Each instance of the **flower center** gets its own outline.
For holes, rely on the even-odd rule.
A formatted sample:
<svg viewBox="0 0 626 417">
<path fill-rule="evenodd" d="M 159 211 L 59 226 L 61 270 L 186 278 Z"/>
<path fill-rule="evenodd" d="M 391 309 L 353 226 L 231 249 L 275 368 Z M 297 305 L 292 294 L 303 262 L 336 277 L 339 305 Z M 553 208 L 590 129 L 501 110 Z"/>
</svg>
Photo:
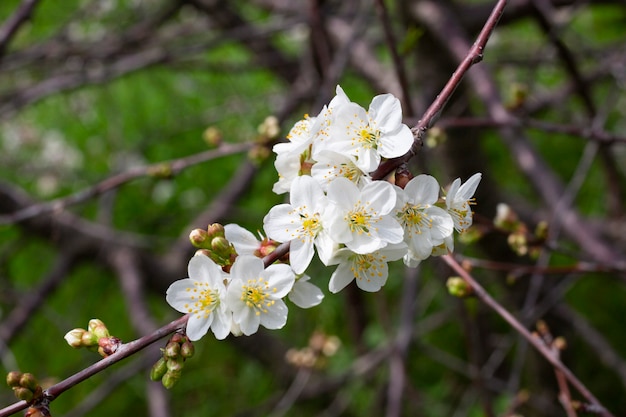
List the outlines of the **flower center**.
<svg viewBox="0 0 626 417">
<path fill-rule="evenodd" d="M 263 313 L 268 313 L 267 309 L 273 305 L 275 301 L 271 296 L 271 291 L 275 292 L 277 288 L 270 289 L 267 281 L 260 277 L 256 279 L 249 279 L 243 289 L 241 299 L 248 307 L 254 310 L 257 316 Z"/>
<path fill-rule="evenodd" d="M 412 205 L 408 202 L 397 215 L 401 222 L 410 235 L 412 233 L 422 234 L 422 228 L 431 229 L 433 221 L 423 210 L 425 207 L 419 205 Z"/>
<path fill-rule="evenodd" d="M 187 288 L 187 292 L 191 292 L 194 294 L 189 297 L 193 304 L 186 303 L 185 306 L 187 312 L 197 316 L 198 318 L 202 317 L 206 319 L 217 307 L 220 303 L 219 295 L 218 291 L 208 288 L 208 283 L 204 282 L 194 282 L 194 288 Z"/>
<path fill-rule="evenodd" d="M 380 131 L 365 127 L 359 132 L 358 139 L 359 141 L 364 147 L 372 149 L 377 149 L 379 137 L 380 137 Z"/>
<path fill-rule="evenodd" d="M 386 262 L 386 257 L 381 255 L 376 256 L 375 254 L 356 254 L 352 259 L 351 271 L 356 279 L 363 279 L 369 282 L 372 279 L 380 278 L 384 276 L 383 268 Z"/>
<path fill-rule="evenodd" d="M 368 212 L 365 208 L 357 206 L 355 210 L 351 211 L 347 214 L 346 219 L 348 221 L 350 230 L 359 234 L 365 233 L 369 235 L 372 221 L 372 214 Z"/>
</svg>

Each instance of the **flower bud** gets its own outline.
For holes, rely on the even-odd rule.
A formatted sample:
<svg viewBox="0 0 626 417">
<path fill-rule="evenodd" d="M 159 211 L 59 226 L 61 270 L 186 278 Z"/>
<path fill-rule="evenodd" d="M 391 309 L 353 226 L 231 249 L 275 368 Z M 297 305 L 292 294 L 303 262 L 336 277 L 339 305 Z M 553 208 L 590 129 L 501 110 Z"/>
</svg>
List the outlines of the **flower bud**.
<svg viewBox="0 0 626 417">
<path fill-rule="evenodd" d="M 65 334 L 64 338 L 69 345 L 74 348 L 79 348 L 83 346 L 82 338 L 84 333 L 87 331 L 85 330 L 80 328 L 76 328 Z"/>
<path fill-rule="evenodd" d="M 172 341 L 171 341 L 169 342 L 168 342 L 164 350 L 164 356 L 169 359 L 176 359 L 180 356 L 180 352 L 181 348 L 180 344 Z"/>
<path fill-rule="evenodd" d="M 161 380 L 167 371 L 166 361 L 165 358 L 161 357 L 153 366 L 150 373 L 150 378 L 152 381 L 156 381 Z"/>
<path fill-rule="evenodd" d="M 226 259 L 230 259 L 230 255 L 234 250 L 233 246 L 223 237 L 215 237 L 211 242 L 211 250 L 221 258 Z"/>
<path fill-rule="evenodd" d="M 181 356 L 185 359 L 188 359 L 194 356 L 195 350 L 195 348 L 191 341 L 185 341 L 181 346 L 180 352 Z"/>
<path fill-rule="evenodd" d="M 166 360 L 166 364 L 168 372 L 171 371 L 182 371 L 182 370 L 184 366 L 184 358 L 180 357 L 176 359 L 168 359 Z"/>
<path fill-rule="evenodd" d="M 225 237 L 225 230 L 224 226 L 218 223 L 210 224 L 207 228 L 207 233 L 210 238 L 213 239 L 217 237 Z"/>
<path fill-rule="evenodd" d="M 97 319 L 93 319 L 89 321 L 88 328 L 95 336 L 97 339 L 110 337 L 110 334 L 106 326 L 101 320 Z"/>
<path fill-rule="evenodd" d="M 6 381 L 8 386 L 11 387 L 16 387 L 20 386 L 20 380 L 22 376 L 22 373 L 18 371 L 12 371 L 7 374 Z"/>
<path fill-rule="evenodd" d="M 102 357 L 107 357 L 111 355 L 116 352 L 121 345 L 122 344 L 120 339 L 116 337 L 110 336 L 112 337 L 105 337 L 98 339 L 98 352 Z"/>
<path fill-rule="evenodd" d="M 97 346 L 98 342 L 98 338 L 95 335 L 95 334 L 89 331 L 85 331 L 82 336 L 81 341 L 81 345 L 86 347 L 90 347 Z"/>
<path fill-rule="evenodd" d="M 37 388 L 39 386 L 38 382 L 36 378 L 33 374 L 29 373 L 26 373 L 22 374 L 19 381 L 19 385 L 22 387 L 29 389 L 29 390 L 34 392 Z"/>
<path fill-rule="evenodd" d="M 179 343 L 178 344 L 185 342 L 187 340 L 186 336 L 185 336 L 181 333 L 176 332 L 176 333 L 173 334 L 169 340 L 169 342 Z"/>
<path fill-rule="evenodd" d="M 209 237 L 206 231 L 202 229 L 195 229 L 190 232 L 189 239 L 192 245 L 198 248 L 205 248 L 209 240 Z"/>
<path fill-rule="evenodd" d="M 162 384 L 166 389 L 170 389 L 177 383 L 180 378 L 182 374 L 180 371 L 170 371 L 166 372 L 162 379 Z"/>
<path fill-rule="evenodd" d="M 451 277 L 447 279 L 446 285 L 449 293 L 454 296 L 460 298 L 469 296 L 472 292 L 471 286 L 464 280 L 460 277 Z"/>
<path fill-rule="evenodd" d="M 211 127 L 206 128 L 203 134 L 203 139 L 207 145 L 212 146 L 218 146 L 222 141 L 222 134 L 220 130 L 213 126 L 209 126 Z"/>
<path fill-rule="evenodd" d="M 26 412 L 25 411 L 24 417 L 49 417 L 50 415 L 49 411 L 45 408 L 37 407 L 29 407 Z"/>
<path fill-rule="evenodd" d="M 280 132 L 279 121 L 275 116 L 269 116 L 265 118 L 262 124 L 258 126 L 258 132 L 261 137 L 261 139 L 270 140 L 277 138 Z"/>
<path fill-rule="evenodd" d="M 32 400 L 34 396 L 34 392 L 29 389 L 24 387 L 14 387 L 13 389 L 14 395 L 15 395 L 17 399 L 26 401 L 28 402 Z"/>
</svg>

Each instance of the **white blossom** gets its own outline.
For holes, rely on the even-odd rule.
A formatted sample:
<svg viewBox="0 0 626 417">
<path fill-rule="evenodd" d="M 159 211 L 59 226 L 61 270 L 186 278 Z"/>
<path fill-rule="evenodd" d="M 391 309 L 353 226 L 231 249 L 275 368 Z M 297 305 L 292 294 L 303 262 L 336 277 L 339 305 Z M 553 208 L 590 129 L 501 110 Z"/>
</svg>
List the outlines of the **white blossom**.
<svg viewBox="0 0 626 417">
<path fill-rule="evenodd" d="M 231 327 L 231 312 L 227 309 L 224 299 L 226 292 L 224 281 L 227 277 L 220 267 L 209 258 L 203 255 L 196 255 L 189 260 L 188 269 L 189 278 L 180 280 L 171 284 L 166 293 L 166 301 L 175 309 L 183 313 L 189 313 L 186 331 L 188 337 L 193 341 L 198 340 L 205 335 L 210 327 L 217 339 L 223 339 L 229 334 Z"/>
<path fill-rule="evenodd" d="M 463 232 L 472 225 L 472 211 L 469 205 L 473 203 L 473 196 L 481 179 L 481 173 L 476 173 L 468 179 L 462 186 L 459 178 L 455 179 L 450 187 L 446 196 L 446 205 L 448 213 L 452 216 L 455 228 L 458 232 Z"/>
</svg>

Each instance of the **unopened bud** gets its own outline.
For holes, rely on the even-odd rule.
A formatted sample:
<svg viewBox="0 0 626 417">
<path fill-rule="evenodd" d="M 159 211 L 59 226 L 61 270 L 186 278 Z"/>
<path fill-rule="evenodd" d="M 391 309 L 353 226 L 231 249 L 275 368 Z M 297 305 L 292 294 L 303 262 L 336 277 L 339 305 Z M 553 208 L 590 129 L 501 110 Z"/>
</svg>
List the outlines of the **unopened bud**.
<svg viewBox="0 0 626 417">
<path fill-rule="evenodd" d="M 278 246 L 279 244 L 276 242 L 268 238 L 264 238 L 266 239 L 263 239 L 260 246 L 258 250 L 258 256 L 260 257 L 264 257 L 268 255 L 274 251 Z"/>
<path fill-rule="evenodd" d="M 36 391 L 37 387 L 39 386 L 38 382 L 36 378 L 33 374 L 29 373 L 25 373 L 21 375 L 21 377 L 19 383 L 20 386 L 28 389 L 33 392 Z"/>
<path fill-rule="evenodd" d="M 222 258 L 226 259 L 230 259 L 230 254 L 235 250 L 231 245 L 228 240 L 223 237 L 215 237 L 211 242 L 211 248 L 213 252 Z"/>
<path fill-rule="evenodd" d="M 466 297 L 472 293 L 472 289 L 470 285 L 466 281 L 460 277 L 451 277 L 447 279 L 446 285 L 449 293 L 453 296 L 463 298 L 461 297 Z"/>
<path fill-rule="evenodd" d="M 116 337 L 110 336 L 112 337 L 106 337 L 98 339 L 98 352 L 102 357 L 107 357 L 111 355 L 116 352 L 121 345 L 122 344 L 120 339 Z"/>
<path fill-rule="evenodd" d="M 88 326 L 88 330 L 90 331 L 94 334 L 97 339 L 109 337 L 111 335 L 110 334 L 106 326 L 101 320 L 97 319 L 91 319 L 89 322 Z"/>
<path fill-rule="evenodd" d="M 64 338 L 69 345 L 74 348 L 79 348 L 83 346 L 83 341 L 82 343 L 83 334 L 87 331 L 85 330 L 80 328 L 76 328 L 68 332 L 64 337 Z"/>
<path fill-rule="evenodd" d="M 252 163 L 259 165 L 269 157 L 271 153 L 269 148 L 265 146 L 255 146 L 250 149 L 248 153 L 248 157 Z"/>
<path fill-rule="evenodd" d="M 157 381 L 161 380 L 167 371 L 166 361 L 165 358 L 161 357 L 153 366 L 151 369 L 150 375 L 150 379 L 153 381 Z"/>
<path fill-rule="evenodd" d="M 540 239 L 547 239 L 548 235 L 549 227 L 548 223 L 545 221 L 540 221 L 537 225 L 535 229 L 535 236 Z"/>
<path fill-rule="evenodd" d="M 445 142 L 447 140 L 447 136 L 446 131 L 442 129 L 437 127 L 432 127 L 434 128 L 429 129 L 426 136 L 424 143 L 429 148 L 434 148 Z"/>
<path fill-rule="evenodd" d="M 179 333 L 177 332 L 173 334 L 169 340 L 169 342 L 173 342 L 179 344 L 184 342 L 188 339 L 181 333 Z"/>
<path fill-rule="evenodd" d="M 89 331 L 85 331 L 82 336 L 81 341 L 82 346 L 88 347 L 97 346 L 98 343 L 98 339 L 95 335 L 95 334 Z"/>
<path fill-rule="evenodd" d="M 188 359 L 194 356 L 195 350 L 195 348 L 191 341 L 185 341 L 181 346 L 180 352 L 181 356 L 185 359 Z"/>
<path fill-rule="evenodd" d="M 37 407 L 29 407 L 26 412 L 25 411 L 24 417 L 50 417 L 50 414 L 48 410 L 43 408 Z"/>
<path fill-rule="evenodd" d="M 189 239 L 192 245 L 198 248 L 205 248 L 209 240 L 209 237 L 206 231 L 202 229 L 195 229 L 190 232 Z"/>
<path fill-rule="evenodd" d="M 279 135 L 280 129 L 278 119 L 274 116 L 269 116 L 265 118 L 262 124 L 258 126 L 258 133 L 261 135 L 261 139 L 269 140 L 274 139 Z"/>
<path fill-rule="evenodd" d="M 184 366 L 184 359 L 181 357 L 174 359 L 168 359 L 166 360 L 166 364 L 168 371 L 182 371 L 182 370 Z"/>
<path fill-rule="evenodd" d="M 14 395 L 15 395 L 17 399 L 27 401 L 27 402 L 32 400 L 34 396 L 34 392 L 29 389 L 24 387 L 14 387 L 13 389 Z"/>
<path fill-rule="evenodd" d="M 203 140 L 210 146 L 218 146 L 222 141 L 222 135 L 221 131 L 217 128 L 213 126 L 208 126 L 203 133 Z"/>
<path fill-rule="evenodd" d="M 22 376 L 22 373 L 18 371 L 12 371 L 7 374 L 6 381 L 8 386 L 11 387 L 15 387 L 20 386 L 20 380 Z"/>
<path fill-rule="evenodd" d="M 180 344 L 172 341 L 170 341 L 166 346 L 164 352 L 164 356 L 167 358 L 171 359 L 175 359 L 179 357 L 180 355 Z"/>
<path fill-rule="evenodd" d="M 218 237 L 225 237 L 225 229 L 223 225 L 219 223 L 213 223 L 207 227 L 207 232 L 210 238 L 212 239 Z"/>
<path fill-rule="evenodd" d="M 166 372 L 162 379 L 162 384 L 166 389 L 170 389 L 177 383 L 180 378 L 182 374 L 180 371 L 170 371 Z"/>
<path fill-rule="evenodd" d="M 565 350 L 567 347 L 567 342 L 565 338 L 561 336 L 554 338 L 553 346 L 557 349 L 561 351 Z"/>
</svg>

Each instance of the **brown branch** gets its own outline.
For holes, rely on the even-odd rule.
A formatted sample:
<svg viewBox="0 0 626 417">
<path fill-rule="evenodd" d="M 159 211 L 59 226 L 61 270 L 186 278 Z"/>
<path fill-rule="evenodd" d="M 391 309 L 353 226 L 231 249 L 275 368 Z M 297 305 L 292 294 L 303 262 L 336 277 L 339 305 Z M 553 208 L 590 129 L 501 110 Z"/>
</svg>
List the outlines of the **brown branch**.
<svg viewBox="0 0 626 417">
<path fill-rule="evenodd" d="M 115 353 L 82 370 L 47 389 L 43 393 L 43 401 L 47 403 L 54 401 L 60 395 L 74 386 L 93 376 L 114 364 L 136 353 L 162 338 L 185 327 L 189 316 L 185 315 L 158 329 L 150 334 L 133 341 L 121 345 Z M 29 405 L 24 401 L 20 401 L 10 406 L 0 409 L 0 417 L 6 417 L 26 408 Z"/>
<path fill-rule="evenodd" d="M 468 49 L 466 54 L 455 71 L 442 90 L 426 111 L 418 123 L 412 128 L 415 138 L 413 145 L 407 154 L 401 157 L 392 159 L 382 162 L 376 171 L 371 174 L 373 179 L 381 179 L 385 177 L 394 170 L 417 154 L 422 145 L 422 139 L 429 128 L 433 126 L 440 116 L 443 110 L 466 73 L 473 65 L 482 61 L 485 47 L 499 20 L 507 3 L 507 0 L 499 0 L 493 9 L 488 19 L 473 45 Z"/>
<path fill-rule="evenodd" d="M 482 286 L 450 255 L 445 255 L 441 257 L 451 268 L 471 286 L 473 293 L 478 299 L 504 319 L 517 332 L 522 336 L 557 370 L 561 372 L 570 383 L 588 401 L 594 405 L 601 408 L 600 416 L 607 417 L 614 417 L 600 402 L 591 392 L 559 359 L 539 338 L 534 336 L 510 313 L 488 294 Z"/>
<path fill-rule="evenodd" d="M 23 0 L 12 16 L 10 16 L 0 28 L 0 62 L 1 62 L 9 43 L 16 34 L 21 26 L 29 20 L 31 19 L 35 8 L 40 0 Z"/>
<path fill-rule="evenodd" d="M 0 224 L 10 224 L 20 222 L 30 218 L 53 212 L 58 212 L 69 206 L 80 203 L 111 190 L 138 178 L 149 176 L 162 177 L 168 177 L 176 175 L 189 167 L 221 157 L 242 152 L 249 149 L 252 145 L 248 143 L 231 144 L 225 143 L 218 148 L 178 159 L 156 163 L 145 167 L 138 167 L 108 178 L 93 186 L 66 197 L 59 198 L 48 202 L 35 204 L 20 209 L 8 215 L 0 215 Z"/>
</svg>

